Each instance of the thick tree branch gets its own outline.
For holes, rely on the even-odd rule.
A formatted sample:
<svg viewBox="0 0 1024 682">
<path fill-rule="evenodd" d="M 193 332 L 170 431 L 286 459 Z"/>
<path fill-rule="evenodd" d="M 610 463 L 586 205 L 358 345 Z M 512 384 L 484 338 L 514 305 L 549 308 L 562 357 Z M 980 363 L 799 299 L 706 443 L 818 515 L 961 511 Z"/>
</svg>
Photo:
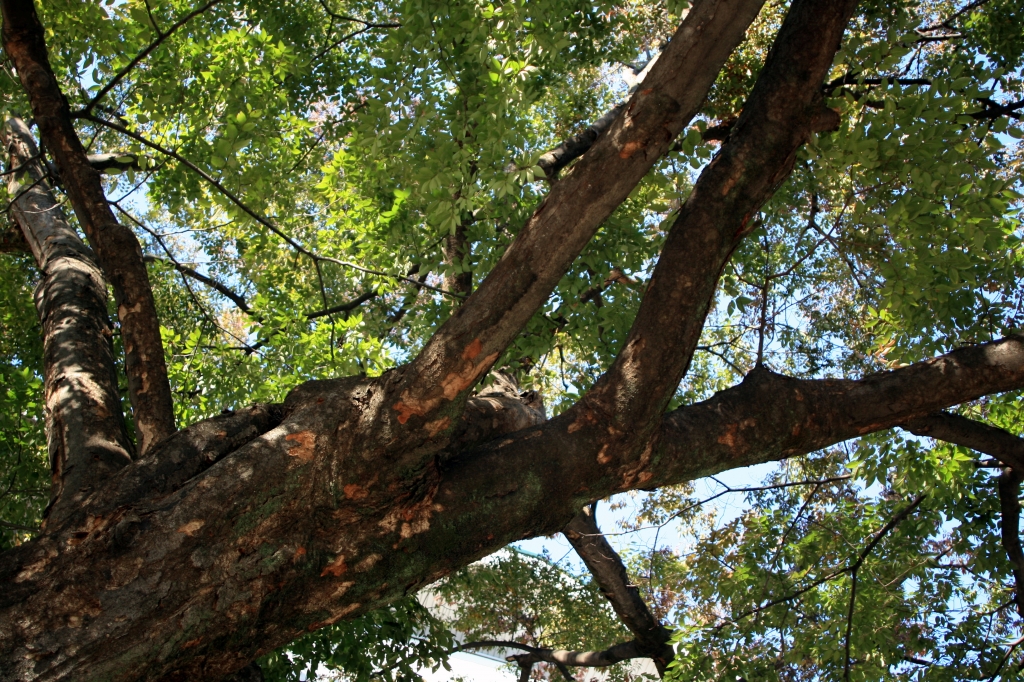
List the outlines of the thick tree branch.
<svg viewBox="0 0 1024 682">
<path fill-rule="evenodd" d="M 1001 473 L 997 483 L 1000 505 L 1001 518 L 1000 527 L 1002 544 L 1011 564 L 1015 584 L 1014 599 L 1018 613 L 1024 617 L 1024 553 L 1020 538 L 1020 508 L 1019 499 L 1022 476 L 1018 471 L 1007 466 Z"/>
<path fill-rule="evenodd" d="M 978 451 L 997 459 L 1018 471 L 1024 472 L 1024 440 L 1006 430 L 955 414 L 944 412 L 938 412 L 920 417 L 899 426 L 916 435 L 933 438 Z"/>
<path fill-rule="evenodd" d="M 105 283 L 93 256 L 69 224 L 45 180 L 45 173 L 31 132 L 20 119 L 10 119 L 3 129 L 3 142 L 10 159 L 10 167 L 20 169 L 9 176 L 8 192 L 17 198 L 11 203 L 11 213 L 22 228 L 25 244 L 30 247 L 43 278 L 36 290 L 36 304 L 43 330 L 44 392 L 47 440 L 52 478 L 48 525 L 56 525 L 115 472 L 131 462 L 133 448 L 124 427 L 111 339 L 113 334 L 107 314 L 107 296 Z"/>
<path fill-rule="evenodd" d="M 178 678 L 217 679 L 308 630 L 370 610 L 516 540 L 561 531 L 583 505 L 619 491 L 683 482 L 732 468 L 800 455 L 985 395 L 1024 387 L 1024 341 L 1015 338 L 960 350 L 918 364 L 856 380 L 798 380 L 758 369 L 739 385 L 703 402 L 668 413 L 652 447 L 623 462 L 602 462 L 576 440 L 564 415 L 478 445 L 440 454 L 426 473 L 415 473 L 420 489 L 381 488 L 386 472 L 373 452 L 364 455 L 363 421 L 374 427 L 372 403 L 378 384 L 360 377 L 305 384 L 288 396 L 284 421 L 193 477 L 175 492 L 149 495 L 107 513 L 87 514 L 83 522 L 0 554 L 0 672 L 13 680 L 43 677 L 73 659 L 81 679 Z M 115 544 L 115 527 L 135 515 L 143 532 L 122 533 L 129 541 Z M 103 509 L 103 495 L 93 495 L 89 508 Z M 41 649 L 62 653 L 44 659 L 32 653 Z M 356 466 L 361 456 L 378 466 Z M 362 469 L 365 477 L 353 479 L 349 472 Z M 88 628 L 77 620 L 89 612 Z M 29 623 L 19 614 L 36 613 Z M 130 475 L 135 463 L 117 477 Z"/>
<path fill-rule="evenodd" d="M 49 63 L 43 30 L 31 0 L 3 0 L 3 47 L 13 62 L 30 102 L 43 142 L 52 155 L 74 210 L 94 249 L 101 268 L 113 287 L 124 342 L 129 390 L 140 453 L 145 453 L 153 444 L 175 432 L 173 407 L 156 311 L 140 245 L 132 231 L 118 223 L 106 201 L 99 173 L 92 166 L 73 126 L 67 101 L 60 89 Z"/>
<path fill-rule="evenodd" d="M 695 3 L 666 49 L 621 114 L 575 166 L 572 173 L 555 184 L 487 278 L 434 335 L 409 368 L 390 376 L 386 410 L 379 413 L 379 428 L 411 455 L 413 460 L 397 466 L 422 466 L 423 454 L 412 455 L 429 430 L 422 427 L 439 419 L 437 411 L 452 401 L 462 400 L 538 309 L 607 216 L 624 200 L 698 109 L 722 65 L 760 9 L 762 0 L 705 0 Z"/>
<path fill-rule="evenodd" d="M 599 458 L 611 462 L 631 451 L 645 447 L 658 426 L 660 416 L 683 378 L 697 345 L 722 270 L 743 237 L 755 227 L 755 213 L 790 173 L 797 151 L 813 132 L 829 129 L 838 124 L 838 114 L 822 105 L 821 89 L 857 0 L 821 3 L 814 0 L 796 0 L 791 7 L 741 115 L 718 154 L 701 175 L 671 229 L 625 345 L 611 367 L 580 402 L 570 410 L 581 438 L 593 440 L 598 430 L 583 426 L 603 424 L 616 431 L 616 439 L 592 444 Z"/>
<path fill-rule="evenodd" d="M 644 601 L 637 587 L 630 582 L 625 566 L 620 557 L 601 532 L 595 520 L 595 504 L 582 509 L 565 528 L 563 533 L 586 565 L 603 593 L 609 601 L 619 618 L 635 636 L 634 647 L 652 660 L 662 678 L 668 665 L 674 658 L 674 649 L 668 644 L 672 633 L 661 624 Z"/>
</svg>

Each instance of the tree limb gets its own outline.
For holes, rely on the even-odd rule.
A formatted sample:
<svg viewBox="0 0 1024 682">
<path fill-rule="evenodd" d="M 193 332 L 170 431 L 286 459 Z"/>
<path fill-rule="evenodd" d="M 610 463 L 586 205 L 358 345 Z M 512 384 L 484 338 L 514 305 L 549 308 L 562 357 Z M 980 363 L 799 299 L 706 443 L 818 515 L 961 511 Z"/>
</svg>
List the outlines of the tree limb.
<svg viewBox="0 0 1024 682">
<path fill-rule="evenodd" d="M 80 114 L 90 114 L 99 102 L 109 92 L 170 36 L 187 22 L 218 4 L 222 0 L 211 0 L 205 4 L 193 10 L 172 25 L 166 32 L 162 32 L 154 26 L 154 30 L 157 34 L 157 39 L 152 42 L 141 51 L 110 80 L 87 104 L 81 112 L 76 112 L 71 116 L 76 116 Z"/>
<path fill-rule="evenodd" d="M 999 496 L 1001 517 L 1001 539 L 1004 549 L 1011 564 L 1015 584 L 1014 599 L 1019 615 L 1024 616 L 1024 553 L 1020 538 L 1020 508 L 1019 499 L 1022 476 L 1018 471 L 1007 466 L 999 476 L 997 487 Z"/>
<path fill-rule="evenodd" d="M 999 476 L 997 486 L 1000 504 L 1001 522 L 1001 541 L 1011 565 L 1015 583 L 1014 602 L 1020 615 L 1024 617 L 1024 555 L 1019 534 L 1020 510 L 1019 498 L 1024 469 L 1024 440 L 1003 429 L 955 414 L 944 412 L 937 412 L 907 422 L 900 426 L 912 433 L 948 442 L 992 456 L 1006 465 Z"/>
<path fill-rule="evenodd" d="M 68 104 L 50 67 L 43 31 L 31 0 L 2 0 L 3 47 L 14 63 L 31 105 L 43 142 L 53 157 L 74 210 L 95 251 L 99 263 L 114 290 L 125 350 L 125 365 L 140 454 L 175 431 L 173 407 L 156 310 L 139 242 L 132 231 L 118 223 L 107 203 L 98 171 L 91 167 L 84 148 L 73 126 Z"/>
<path fill-rule="evenodd" d="M 957 351 L 913 365 L 856 380 L 800 380 L 757 369 L 736 387 L 666 415 L 653 447 L 618 462 L 601 462 L 570 433 L 566 414 L 480 444 L 445 453 L 414 479 L 418 488 L 401 488 L 373 451 L 363 455 L 365 439 L 379 438 L 374 408 L 380 383 L 364 376 L 308 383 L 294 390 L 285 402 L 286 420 L 191 478 L 173 492 L 149 495 L 0 554 L 0 633 L 0 677 L 28 680 L 63 664 L 69 654 L 39 660 L 28 645 L 73 654 L 78 676 L 115 679 L 144 678 L 217 679 L 309 630 L 364 613 L 514 541 L 562 530 L 584 504 L 620 491 L 683 482 L 732 468 L 797 456 L 987 394 L 1024 388 L 1024 340 L 1012 338 Z M 117 525 L 135 514 L 144 532 L 126 533 L 114 552 Z M 75 625 L 88 607 L 89 628 Z M 25 630 L 23 613 L 32 613 L 31 631 Z M 97 493 L 89 502 L 103 508 L 104 496 Z M 135 464 L 116 475 L 128 477 Z M 360 456 L 377 466 L 359 465 Z"/>
<path fill-rule="evenodd" d="M 608 599 L 619 618 L 636 638 L 632 644 L 644 655 L 653 660 L 660 676 L 664 676 L 667 666 L 674 658 L 674 651 L 669 644 L 670 631 L 659 622 L 641 596 L 637 587 L 630 582 L 625 566 L 620 557 L 601 532 L 595 520 L 595 504 L 582 509 L 565 528 L 562 532 L 585 563 L 604 595 Z"/>
<path fill-rule="evenodd" d="M 390 410 L 382 415 L 381 429 L 414 460 L 395 462 L 398 468 L 423 465 L 422 455 L 413 455 L 429 431 L 422 427 L 438 420 L 436 411 L 452 401 L 462 400 L 548 297 L 567 268 L 583 249 L 603 221 L 628 195 L 701 106 L 722 65 L 760 9 L 763 0 L 705 0 L 695 3 L 666 49 L 620 115 L 575 166 L 572 173 L 555 184 L 485 280 L 457 311 L 440 327 L 414 361 L 387 388 Z"/>
<path fill-rule="evenodd" d="M 233 302 L 240 311 L 247 314 L 253 313 L 244 297 L 236 293 L 228 287 L 220 282 L 170 258 L 163 258 L 148 255 L 143 257 L 146 263 L 158 263 L 165 264 L 216 291 Z"/>
<path fill-rule="evenodd" d="M 661 415 L 686 372 L 700 338 L 720 274 L 741 240 L 754 228 L 756 212 L 791 171 L 797 150 L 814 132 L 831 129 L 838 124 L 838 113 L 824 107 L 821 89 L 857 0 L 823 3 L 812 0 L 798 0 L 792 4 L 741 115 L 713 161 L 705 168 L 672 226 L 626 342 L 610 368 L 569 412 L 578 424 L 605 424 L 617 434 L 614 441 L 591 444 L 599 459 L 614 461 L 632 449 L 644 448 L 658 427 Z M 599 430 L 580 428 L 578 438 L 594 439 Z"/>
<path fill-rule="evenodd" d="M 617 104 L 605 113 L 583 131 L 564 141 L 556 147 L 539 158 L 537 165 L 542 168 L 549 179 L 555 179 L 560 170 L 589 150 L 600 135 L 607 131 L 626 105 L 625 101 Z"/>
<path fill-rule="evenodd" d="M 945 441 L 989 455 L 1020 472 L 1024 472 L 1024 440 L 1006 430 L 958 415 L 946 412 L 937 412 L 914 419 L 899 426 L 916 435 Z"/>
<path fill-rule="evenodd" d="M 43 330 L 44 396 L 47 442 L 52 480 L 47 525 L 58 525 L 86 496 L 106 482 L 112 474 L 131 463 L 133 448 L 124 427 L 112 345 L 112 329 L 107 313 L 107 289 L 93 255 L 66 220 L 45 179 L 45 173 L 31 132 L 20 119 L 9 119 L 1 132 L 11 167 L 19 170 L 9 176 L 8 192 L 17 198 L 11 203 L 11 212 L 22 229 L 26 249 L 30 248 L 43 277 L 36 291 L 36 305 Z"/>
</svg>

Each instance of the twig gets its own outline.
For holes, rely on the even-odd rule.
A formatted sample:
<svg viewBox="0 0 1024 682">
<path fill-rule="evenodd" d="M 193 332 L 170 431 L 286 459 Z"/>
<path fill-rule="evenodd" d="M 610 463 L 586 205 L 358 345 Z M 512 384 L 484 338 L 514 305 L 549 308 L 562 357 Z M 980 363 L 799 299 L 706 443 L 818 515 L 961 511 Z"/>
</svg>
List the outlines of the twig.
<svg viewBox="0 0 1024 682">
<path fill-rule="evenodd" d="M 211 0 L 204 5 L 192 11 L 177 22 L 166 32 L 161 32 L 154 21 L 153 25 L 158 37 L 144 49 L 114 76 L 88 103 L 80 112 L 73 112 L 72 116 L 89 118 L 93 110 L 100 100 L 109 92 L 141 62 L 178 29 L 193 18 L 203 13 L 220 2 L 222 0 Z"/>
</svg>

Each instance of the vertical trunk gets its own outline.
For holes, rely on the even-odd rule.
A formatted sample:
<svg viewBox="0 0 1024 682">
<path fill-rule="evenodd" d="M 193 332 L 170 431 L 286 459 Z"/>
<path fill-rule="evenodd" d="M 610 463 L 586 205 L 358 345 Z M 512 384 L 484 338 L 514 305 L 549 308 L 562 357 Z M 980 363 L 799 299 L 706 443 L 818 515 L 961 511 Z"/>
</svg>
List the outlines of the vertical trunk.
<svg viewBox="0 0 1024 682">
<path fill-rule="evenodd" d="M 118 223 L 106 201 L 98 171 L 93 168 L 73 126 L 68 103 L 61 91 L 50 66 L 42 28 L 31 0 L 3 0 L 3 44 L 28 95 L 41 136 L 63 179 L 76 214 L 96 254 L 96 258 L 113 287 L 124 342 L 126 372 L 140 454 L 144 454 L 154 444 L 175 432 L 173 408 L 155 305 L 139 242 L 130 229 Z"/>
<path fill-rule="evenodd" d="M 10 209 L 21 228 L 42 275 L 35 297 L 43 332 L 44 350 L 46 427 L 52 478 L 52 491 L 47 523 L 55 526 L 93 490 L 131 460 L 132 446 L 125 430 L 117 383 L 105 284 L 92 254 L 66 220 L 49 187 L 32 135 L 21 119 L 10 119 L 3 131 L 4 143 L 10 157 L 10 169 L 20 169 L 9 176 L 8 191 L 15 198 Z"/>
</svg>

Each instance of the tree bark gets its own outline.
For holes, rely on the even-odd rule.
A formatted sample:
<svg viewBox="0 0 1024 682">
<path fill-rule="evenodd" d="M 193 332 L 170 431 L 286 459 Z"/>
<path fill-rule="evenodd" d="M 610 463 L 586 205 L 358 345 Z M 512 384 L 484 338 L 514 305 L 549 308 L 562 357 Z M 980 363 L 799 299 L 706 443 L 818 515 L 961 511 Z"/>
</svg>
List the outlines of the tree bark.
<svg viewBox="0 0 1024 682">
<path fill-rule="evenodd" d="M 1005 430 L 955 414 L 940 412 L 921 417 L 900 426 L 916 435 L 938 439 L 987 454 L 1020 472 L 1024 472 L 1024 440 Z"/>
<path fill-rule="evenodd" d="M 797 151 L 814 132 L 836 127 L 839 114 L 823 106 L 820 87 L 829 71 L 856 0 L 836 2 L 793 2 L 734 130 L 711 163 L 705 168 L 672 226 L 627 340 L 612 366 L 571 410 L 579 426 L 601 424 L 617 432 L 613 443 L 602 443 L 599 457 L 611 461 L 648 446 L 661 415 L 686 372 L 697 345 L 721 273 L 735 248 L 753 227 L 755 214 L 790 172 Z M 595 430 L 582 429 L 583 438 Z"/>
<path fill-rule="evenodd" d="M 635 636 L 634 645 L 641 655 L 652 659 L 660 676 L 664 677 L 667 666 L 674 658 L 674 651 L 669 643 L 671 632 L 659 622 L 643 599 L 637 587 L 631 583 L 624 564 L 598 527 L 595 516 L 595 505 L 590 505 L 579 512 L 562 532 L 584 562 L 621 621 Z"/>
<path fill-rule="evenodd" d="M 624 490 L 683 482 L 721 470 L 800 455 L 992 392 L 1024 388 L 1024 341 L 1010 338 L 859 380 L 797 380 L 759 369 L 739 385 L 705 402 L 681 408 L 664 417 L 654 449 L 611 467 L 571 440 L 566 415 L 499 437 L 480 429 L 485 444 L 440 454 L 418 490 L 379 489 L 388 474 L 384 465 L 354 481 L 346 463 L 359 449 L 352 435 L 381 379 L 354 378 L 305 384 L 288 396 L 284 421 L 213 464 L 172 492 L 161 489 L 128 503 L 103 504 L 105 491 L 95 493 L 81 522 L 0 555 L 0 580 L 7 586 L 0 598 L 0 677 L 13 680 L 82 679 L 218 679 L 310 629 L 366 612 L 518 539 L 560 531 L 583 504 Z M 117 473 L 107 490 L 116 491 L 142 460 Z"/>
<path fill-rule="evenodd" d="M 53 158 L 79 221 L 95 251 L 97 260 L 113 287 L 125 350 L 125 363 L 139 452 L 144 455 L 151 446 L 174 432 L 173 406 L 154 301 L 139 242 L 131 230 L 119 224 L 106 201 L 98 171 L 93 168 L 73 126 L 67 101 L 60 89 L 49 63 L 43 30 L 31 0 L 3 0 L 3 48 L 13 62 L 30 102 L 44 144 Z"/>
<path fill-rule="evenodd" d="M 418 468 L 430 461 L 414 453 L 423 452 L 425 438 L 447 419 L 449 426 L 469 392 L 548 297 L 561 277 L 601 224 L 628 195 L 700 107 L 719 70 L 761 8 L 762 0 L 705 0 L 694 5 L 659 60 L 622 113 L 573 168 L 573 172 L 555 184 L 486 279 L 432 337 L 416 359 L 400 373 L 395 374 L 377 418 L 378 428 L 407 452 L 398 466 Z"/>
<path fill-rule="evenodd" d="M 43 333 L 44 363 L 44 396 L 51 481 L 51 498 L 47 514 L 47 525 L 58 525 L 79 507 L 91 492 L 100 488 L 114 473 L 131 462 L 133 449 L 124 424 L 114 362 L 111 325 L 107 313 L 106 285 L 91 253 L 68 222 L 51 191 L 34 139 L 25 123 L 15 118 L 7 121 L 3 130 L 3 144 L 9 156 L 9 169 L 19 169 L 8 177 L 8 193 L 14 198 L 10 211 L 21 229 L 42 276 L 34 295 Z"/>
<path fill-rule="evenodd" d="M 674 225 L 628 342 L 612 369 L 579 405 L 551 420 L 512 390 L 468 398 L 474 386 L 545 300 L 604 219 L 624 199 L 699 108 L 717 73 L 762 4 L 753 0 L 699 1 L 628 105 L 541 204 L 493 271 L 433 337 L 413 363 L 376 378 L 356 377 L 306 383 L 291 392 L 282 405 L 256 406 L 194 425 L 126 464 L 39 538 L 0 556 L 0 678 L 15 680 L 219 680 L 305 632 L 377 608 L 515 540 L 558 532 L 586 504 L 621 491 L 685 482 L 727 469 L 800 455 L 861 435 L 886 429 L 982 395 L 1024 388 L 1024 341 L 1014 337 L 857 380 L 797 380 L 758 367 L 740 384 L 704 402 L 661 413 L 687 366 L 720 271 L 749 226 L 752 215 L 788 171 L 795 151 L 811 132 L 835 122 L 816 97 L 853 3 L 795 1 L 745 111 Z M 83 225 L 114 273 L 138 260 L 138 246 L 107 218 L 99 180 L 84 171 L 81 149 L 49 67 L 31 3 L 4 0 L 4 38 Z M 139 355 L 160 348 L 141 341 L 129 351 L 129 374 L 138 377 Z M 75 357 L 71 344 L 57 344 L 47 368 Z M 146 311 L 123 321 L 151 331 Z M 96 358 L 97 373 L 113 371 L 111 358 Z M 82 283 L 103 290 L 92 273 Z"/>
</svg>

